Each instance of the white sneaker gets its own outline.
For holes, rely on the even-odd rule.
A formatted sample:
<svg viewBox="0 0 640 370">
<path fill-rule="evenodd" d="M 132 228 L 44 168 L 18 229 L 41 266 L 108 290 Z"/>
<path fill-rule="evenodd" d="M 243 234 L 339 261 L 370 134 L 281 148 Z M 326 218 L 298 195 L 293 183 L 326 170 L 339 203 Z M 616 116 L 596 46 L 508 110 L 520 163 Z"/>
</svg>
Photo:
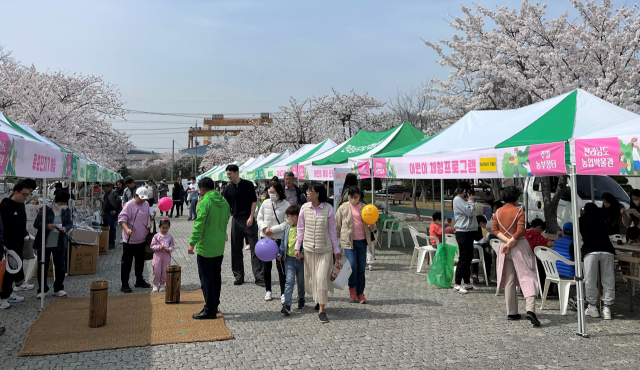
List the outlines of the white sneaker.
<svg viewBox="0 0 640 370">
<path fill-rule="evenodd" d="M 608 306 L 604 306 L 602 312 L 603 316 L 605 320 L 610 320 L 612 319 L 610 307 Z"/>
<path fill-rule="evenodd" d="M 0 309 L 6 309 L 10 308 L 10 304 L 7 299 L 5 299 L 1 301 L 0 305 Z"/>
<path fill-rule="evenodd" d="M 19 296 L 14 293 L 13 292 L 7 300 L 11 303 L 16 303 L 24 301 L 24 297 Z"/>
<path fill-rule="evenodd" d="M 166 290 L 164 285 L 160 285 L 159 292 L 164 292 Z"/>
<path fill-rule="evenodd" d="M 464 288 L 468 291 L 469 290 L 477 290 L 477 288 L 472 284 L 464 284 Z"/>
<path fill-rule="evenodd" d="M 272 299 L 272 293 L 271 291 L 267 291 L 264 299 L 266 300 L 264 301 L 271 301 Z"/>
<path fill-rule="evenodd" d="M 63 290 L 59 290 L 61 291 L 55 292 L 52 294 L 56 297 L 63 297 L 67 295 L 67 292 Z"/>
<path fill-rule="evenodd" d="M 467 291 L 464 286 L 460 285 L 455 285 L 454 288 L 455 291 L 462 294 L 467 294 Z"/>
<path fill-rule="evenodd" d="M 25 281 L 19 286 L 17 286 L 13 289 L 16 291 L 25 291 L 30 290 L 34 288 L 34 286 L 33 284 L 29 284 Z"/>
<path fill-rule="evenodd" d="M 153 284 L 152 292 L 158 292 L 159 290 L 158 286 L 154 285 Z"/>
<path fill-rule="evenodd" d="M 585 311 L 585 314 L 594 318 L 599 318 L 600 316 L 598 309 L 595 305 L 591 305 L 591 303 Z"/>
<path fill-rule="evenodd" d="M 285 303 L 285 297 L 283 293 L 281 296 L 281 304 L 284 305 Z"/>
</svg>

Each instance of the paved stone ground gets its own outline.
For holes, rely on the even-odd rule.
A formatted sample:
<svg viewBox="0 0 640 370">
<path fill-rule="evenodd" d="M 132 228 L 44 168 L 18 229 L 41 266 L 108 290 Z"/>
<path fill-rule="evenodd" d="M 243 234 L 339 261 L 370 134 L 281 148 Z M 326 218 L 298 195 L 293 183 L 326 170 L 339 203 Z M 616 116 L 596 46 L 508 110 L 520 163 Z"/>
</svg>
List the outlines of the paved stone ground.
<svg viewBox="0 0 640 370">
<path fill-rule="evenodd" d="M 571 311 L 565 316 L 560 316 L 558 300 L 552 300 L 539 315 L 544 327 L 532 328 L 528 321 L 507 322 L 503 295 L 495 297 L 495 285 L 462 296 L 449 289 L 437 289 L 426 283 L 426 275 L 408 271 L 412 250 L 409 234 L 405 229 L 407 248 L 394 246 L 379 252 L 373 271 L 366 271 L 368 305 L 349 304 L 347 291 L 338 291 L 330 300 L 327 310 L 331 323 L 324 325 L 319 322 L 312 304 L 287 318 L 280 314 L 280 301 L 264 302 L 264 289 L 249 282 L 239 287 L 233 286 L 228 247 L 223 264 L 223 285 L 221 310 L 236 339 L 222 342 L 177 344 L 37 357 L 17 357 L 29 325 L 37 318 L 39 305 L 34 291 L 26 292 L 26 301 L 0 312 L 0 320 L 7 328 L 7 334 L 0 338 L 1 369 L 181 369 L 185 368 L 246 369 L 270 368 L 287 369 L 401 368 L 442 369 L 486 368 L 491 369 L 529 368 L 546 369 L 571 368 L 638 369 L 640 348 L 640 293 L 635 300 L 637 311 L 628 312 L 626 286 L 619 280 L 614 321 L 587 318 L 587 328 L 592 337 L 587 340 L 576 336 L 576 313 Z M 97 275 L 66 277 L 65 287 L 70 297 L 88 296 L 90 281 L 105 279 L 110 282 L 110 295 L 120 294 L 119 274 L 121 249 L 100 257 Z M 183 267 L 183 289 L 198 289 L 196 259 L 185 252 L 192 224 L 181 218 L 173 222 L 172 233 L 178 242 L 175 258 Z M 248 252 L 245 256 L 246 280 L 252 281 Z M 150 261 L 144 271 L 150 281 Z M 524 311 L 524 300 L 520 299 L 520 308 Z"/>
</svg>

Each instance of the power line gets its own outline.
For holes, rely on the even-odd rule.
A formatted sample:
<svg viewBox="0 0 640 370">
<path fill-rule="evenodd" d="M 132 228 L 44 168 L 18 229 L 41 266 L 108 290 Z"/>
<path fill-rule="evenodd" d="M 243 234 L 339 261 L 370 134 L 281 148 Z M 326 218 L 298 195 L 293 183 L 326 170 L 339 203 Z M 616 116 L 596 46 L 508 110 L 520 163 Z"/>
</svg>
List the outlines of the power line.
<svg viewBox="0 0 640 370">
<path fill-rule="evenodd" d="M 151 133 L 155 133 L 159 131 L 161 132 L 178 130 L 182 132 L 189 132 L 184 130 L 187 128 L 169 128 L 151 129 L 147 128 L 131 129 L 125 128 L 120 130 L 125 131 L 146 131 Z"/>
<path fill-rule="evenodd" d="M 130 99 L 122 99 L 128 101 L 143 101 L 152 102 L 156 101 L 161 102 L 191 102 L 214 103 L 255 103 L 259 102 L 260 103 L 264 102 L 269 103 L 277 103 L 288 102 L 288 100 L 275 100 L 277 101 L 269 100 L 216 100 L 206 101 L 184 100 L 152 100 Z"/>
<path fill-rule="evenodd" d="M 130 109 L 122 109 L 130 114 L 146 114 L 155 115 L 174 116 L 181 117 L 204 118 L 208 118 L 214 114 L 233 115 L 259 115 L 262 113 L 183 113 L 161 112 L 155 112 L 145 111 Z"/>
</svg>

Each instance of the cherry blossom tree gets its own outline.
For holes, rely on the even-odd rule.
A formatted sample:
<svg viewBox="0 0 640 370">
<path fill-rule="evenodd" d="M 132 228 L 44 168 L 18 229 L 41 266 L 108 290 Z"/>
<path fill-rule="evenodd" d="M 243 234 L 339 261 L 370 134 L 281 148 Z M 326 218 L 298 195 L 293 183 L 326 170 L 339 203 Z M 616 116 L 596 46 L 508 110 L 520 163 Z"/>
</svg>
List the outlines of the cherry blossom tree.
<svg viewBox="0 0 640 370">
<path fill-rule="evenodd" d="M 424 112 L 427 116 L 446 125 L 454 122 L 471 110 L 518 108 L 580 88 L 614 104 L 635 112 L 640 112 L 640 18 L 637 6 L 614 8 L 611 0 L 603 0 L 599 6 L 594 0 L 568 0 L 577 11 L 577 17 L 570 20 L 567 12 L 554 19 L 546 19 L 546 5 L 538 3 L 534 5 L 524 0 L 519 10 L 501 6 L 492 11 L 477 4 L 472 8 L 461 6 L 465 17 L 454 17 L 449 25 L 456 31 L 450 40 L 425 41 L 440 57 L 439 64 L 451 70 L 448 80 L 432 79 L 433 86 L 426 91 L 426 97 L 437 101 L 437 108 Z M 544 193 L 545 213 L 548 230 L 552 232 L 557 229 L 555 211 L 566 184 L 564 177 L 559 183 L 553 199 L 548 191 Z M 543 189 L 551 187 L 543 183 Z"/>
<path fill-rule="evenodd" d="M 41 135 L 112 170 L 117 170 L 128 151 L 134 148 L 128 135 L 115 129 L 106 120 L 118 117 L 123 118 L 125 113 L 118 88 L 104 81 L 101 77 L 62 72 L 39 72 L 33 65 L 29 67 L 23 66 L 12 57 L 10 53 L 0 47 L 0 110 L 8 115 L 12 120 L 29 126 Z"/>
</svg>

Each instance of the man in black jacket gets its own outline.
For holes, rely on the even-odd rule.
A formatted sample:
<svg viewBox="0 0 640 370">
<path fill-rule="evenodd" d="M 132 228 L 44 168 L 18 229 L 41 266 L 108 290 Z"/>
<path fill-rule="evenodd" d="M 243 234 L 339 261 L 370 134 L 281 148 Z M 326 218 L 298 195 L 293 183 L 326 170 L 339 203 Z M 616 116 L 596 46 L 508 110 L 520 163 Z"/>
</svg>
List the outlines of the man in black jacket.
<svg viewBox="0 0 640 370">
<path fill-rule="evenodd" d="M 104 182 L 102 186 L 104 194 L 103 205 L 102 209 L 103 221 L 103 226 L 109 226 L 109 249 L 115 249 L 117 219 L 122 209 L 122 203 L 119 194 L 115 191 L 113 191 L 113 184 Z"/>
<path fill-rule="evenodd" d="M 24 203 L 32 192 L 24 183 L 17 183 L 13 189 L 13 194 L 11 198 L 5 198 L 0 204 L 0 216 L 2 220 L 4 244 L 5 249 L 15 251 L 18 256 L 22 259 L 23 254 L 24 238 L 28 235 L 27 228 L 27 217 Z M 13 291 L 13 283 L 16 282 L 16 290 L 32 290 L 34 286 L 27 283 L 24 279 L 24 272 L 22 268 L 18 273 L 12 274 L 5 272 L 2 284 L 2 292 L 0 292 L 0 298 L 2 301 L 0 308 L 8 308 L 10 303 L 22 302 L 24 298 L 16 295 Z"/>
<path fill-rule="evenodd" d="M 579 218 L 580 230 L 583 240 L 582 252 L 584 261 L 584 267 L 586 300 L 589 305 L 586 314 L 596 318 L 600 316 L 597 305 L 598 301 L 598 264 L 600 268 L 600 280 L 602 284 L 603 290 L 602 294 L 604 306 L 602 312 L 605 319 L 611 319 L 611 313 L 610 306 L 613 305 L 615 297 L 615 284 L 614 261 L 615 250 L 609 238 L 607 225 L 606 222 L 599 213 L 599 209 L 594 203 L 587 203 L 584 208 L 585 214 Z"/>
</svg>

